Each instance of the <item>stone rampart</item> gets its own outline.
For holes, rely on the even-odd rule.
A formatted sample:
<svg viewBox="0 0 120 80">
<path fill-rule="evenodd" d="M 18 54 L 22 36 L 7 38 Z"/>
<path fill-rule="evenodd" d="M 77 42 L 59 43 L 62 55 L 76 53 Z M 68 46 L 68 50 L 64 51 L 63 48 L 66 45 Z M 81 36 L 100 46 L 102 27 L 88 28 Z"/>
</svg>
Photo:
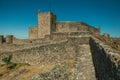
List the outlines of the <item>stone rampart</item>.
<svg viewBox="0 0 120 80">
<path fill-rule="evenodd" d="M 14 38 L 13 40 L 13 44 L 27 44 L 31 43 L 31 40 L 27 39 L 20 39 Z"/>
<path fill-rule="evenodd" d="M 5 57 L 11 54 L 13 55 L 13 59 L 12 60 L 13 62 L 28 63 L 32 65 L 33 64 L 46 64 L 54 62 L 62 59 L 66 59 L 73 58 L 75 56 L 75 52 L 73 51 L 72 46 L 69 46 L 66 41 L 62 41 L 64 42 L 59 42 L 55 43 L 47 44 L 40 46 L 28 49 L 25 49 L 12 52 L 0 53 L 0 62 L 2 62 L 1 60 Z"/>
<path fill-rule="evenodd" d="M 85 35 L 89 36 L 91 33 L 89 31 L 85 32 L 87 31 L 83 31 L 81 32 L 72 32 L 68 35 L 73 36 L 85 36 Z"/>
<path fill-rule="evenodd" d="M 44 37 L 46 38 L 36 39 L 31 41 L 31 43 L 36 43 L 40 44 L 49 43 L 51 41 L 48 37 Z"/>
<path fill-rule="evenodd" d="M 29 39 L 37 39 L 38 37 L 38 26 L 33 26 L 35 27 L 30 27 L 29 30 Z"/>
<path fill-rule="evenodd" d="M 49 43 L 55 41 L 59 41 L 68 39 L 68 37 L 77 36 L 75 37 L 80 36 L 88 37 L 89 36 L 90 36 L 91 33 L 89 31 L 87 32 L 55 32 L 50 35 L 45 35 L 45 37 L 44 38 L 36 39 L 31 40 L 31 43 L 39 43 L 40 44 L 45 43 Z M 86 36 L 86 35 L 87 35 L 88 36 Z M 87 40 L 87 42 L 88 42 L 88 41 Z"/>
<path fill-rule="evenodd" d="M 13 35 L 7 35 L 6 38 L 5 42 L 6 40 L 6 43 L 13 43 Z"/>
<path fill-rule="evenodd" d="M 88 31 L 94 34 L 100 34 L 100 29 L 98 28 L 96 28 L 85 23 L 81 22 L 57 22 L 56 25 L 56 32 L 63 32 L 61 33 L 66 32 L 87 32 Z"/>
<path fill-rule="evenodd" d="M 30 48 L 31 47 L 27 47 L 30 46 L 30 44 L 28 45 L 26 45 L 22 46 L 27 48 L 25 49 L 23 48 L 22 50 L 22 48 L 15 51 L 9 52 L 3 52 L 1 53 L 0 51 L 0 63 L 2 59 L 7 56 L 11 54 L 13 54 L 13 62 L 19 62 L 17 63 L 22 62 L 20 63 L 25 62 L 31 64 L 45 64 L 49 63 L 54 62 L 54 60 L 56 61 L 60 59 L 60 60 L 63 59 L 67 59 L 75 57 L 76 53 L 75 50 L 77 49 L 76 46 L 77 46 L 76 44 L 86 43 L 85 40 L 86 40 L 88 45 L 89 41 L 88 43 L 89 39 L 88 41 L 89 38 L 88 37 L 84 38 L 79 37 L 77 38 L 70 38 L 67 40 L 60 41 L 49 43 L 44 44 L 34 45 L 31 44 L 31 46 L 34 46 Z M 77 42 L 79 43 L 74 43 Z"/>
<path fill-rule="evenodd" d="M 80 37 L 76 36 L 71 36 L 69 37 L 68 38 L 68 42 L 69 42 L 74 45 L 87 44 L 89 44 L 89 38 L 91 37 L 87 36 L 86 37 L 84 36 L 78 36 Z"/>
<path fill-rule="evenodd" d="M 57 33 L 52 33 L 51 38 L 51 40 L 56 41 L 66 40 L 69 35 L 69 33 L 64 33 L 66 32 L 62 33 L 56 32 Z"/>
<path fill-rule="evenodd" d="M 108 46 L 104 43 L 103 42 L 96 39 L 90 38 L 91 54 L 92 52 L 93 62 L 95 67 L 96 75 L 97 79 L 100 80 L 120 80 L 120 52 L 114 50 L 110 47 Z"/>
<path fill-rule="evenodd" d="M 80 36 L 83 37 L 81 36 L 87 37 L 90 36 L 91 33 L 89 31 L 87 32 L 66 32 L 60 33 L 62 32 L 55 32 L 51 34 L 53 35 L 50 35 L 51 39 L 51 40 L 55 41 L 59 41 L 68 39 L 68 37 L 75 37 L 76 35 L 76 37 Z M 87 35 L 88 36 L 86 36 L 86 35 Z M 88 41 L 87 40 L 87 42 L 88 42 Z"/>
<path fill-rule="evenodd" d="M 2 44 L 4 39 L 3 35 L 0 35 L 0 44 Z"/>
</svg>

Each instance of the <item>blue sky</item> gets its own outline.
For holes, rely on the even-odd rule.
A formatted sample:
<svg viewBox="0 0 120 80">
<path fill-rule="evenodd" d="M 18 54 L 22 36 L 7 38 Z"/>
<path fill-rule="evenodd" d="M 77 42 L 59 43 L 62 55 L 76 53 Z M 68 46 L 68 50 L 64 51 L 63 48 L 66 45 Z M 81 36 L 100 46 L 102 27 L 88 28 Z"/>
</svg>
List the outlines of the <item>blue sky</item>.
<svg viewBox="0 0 120 80">
<path fill-rule="evenodd" d="M 41 13 L 42 12 L 51 11 L 55 14 L 57 15 L 57 20 L 60 21 L 80 21 L 88 23 L 88 24 L 96 27 L 100 25 L 102 34 L 104 33 L 108 33 L 113 37 L 120 37 L 120 0 L 0 0 L 0 35 L 5 35 L 12 34 L 16 36 L 14 37 L 21 38 L 28 38 L 28 31 L 29 27 L 37 25 L 37 13 L 40 8 Z"/>
</svg>

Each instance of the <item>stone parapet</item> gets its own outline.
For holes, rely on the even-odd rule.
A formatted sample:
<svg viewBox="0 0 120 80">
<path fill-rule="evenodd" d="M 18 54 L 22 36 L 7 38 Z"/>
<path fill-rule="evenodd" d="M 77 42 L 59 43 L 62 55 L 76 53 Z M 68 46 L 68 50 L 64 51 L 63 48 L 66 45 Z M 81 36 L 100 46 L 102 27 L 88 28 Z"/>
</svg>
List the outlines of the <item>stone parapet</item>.
<svg viewBox="0 0 120 80">
<path fill-rule="evenodd" d="M 95 65 L 96 76 L 98 79 L 99 80 L 120 80 L 120 52 L 113 49 L 109 46 L 95 38 L 90 38 L 90 45 L 93 59 L 94 67 Z"/>
<path fill-rule="evenodd" d="M 73 37 L 68 37 L 68 41 L 71 43 L 76 45 L 81 44 L 89 44 L 89 38 L 91 37 L 87 37 L 79 36 L 81 37 L 71 36 Z"/>
<path fill-rule="evenodd" d="M 13 44 L 20 44 L 25 45 L 23 44 L 28 44 L 32 43 L 32 41 L 28 39 L 21 39 L 13 38 Z"/>
</svg>

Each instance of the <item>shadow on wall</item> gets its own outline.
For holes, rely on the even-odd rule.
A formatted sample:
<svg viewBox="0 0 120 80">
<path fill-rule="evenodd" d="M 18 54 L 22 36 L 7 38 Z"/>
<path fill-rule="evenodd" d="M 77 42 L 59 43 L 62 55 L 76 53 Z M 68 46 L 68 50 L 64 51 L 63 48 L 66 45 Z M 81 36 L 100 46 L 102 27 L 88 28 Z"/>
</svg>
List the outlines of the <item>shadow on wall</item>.
<svg viewBox="0 0 120 80">
<path fill-rule="evenodd" d="M 101 45 L 98 44 L 100 43 L 96 43 L 94 39 L 90 38 L 90 42 L 89 40 L 91 52 L 92 53 L 93 63 L 95 68 L 96 76 L 97 80 L 120 80 L 120 70 L 119 72 L 120 68 L 120 64 L 119 66 L 116 66 L 116 63 L 110 59 L 112 58 L 111 55 L 109 55 Z"/>
</svg>

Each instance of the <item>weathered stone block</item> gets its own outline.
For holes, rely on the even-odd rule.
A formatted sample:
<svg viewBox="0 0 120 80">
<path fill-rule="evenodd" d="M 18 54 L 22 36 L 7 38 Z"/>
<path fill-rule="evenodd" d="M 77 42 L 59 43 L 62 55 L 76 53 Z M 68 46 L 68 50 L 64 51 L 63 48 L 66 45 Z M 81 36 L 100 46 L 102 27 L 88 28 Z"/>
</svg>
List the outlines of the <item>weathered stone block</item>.
<svg viewBox="0 0 120 80">
<path fill-rule="evenodd" d="M 13 35 L 7 35 L 6 38 L 5 42 L 6 40 L 6 43 L 13 43 Z"/>
<path fill-rule="evenodd" d="M 3 35 L 0 35 L 0 44 L 4 43 L 3 42 L 3 38 L 4 39 Z"/>
</svg>

